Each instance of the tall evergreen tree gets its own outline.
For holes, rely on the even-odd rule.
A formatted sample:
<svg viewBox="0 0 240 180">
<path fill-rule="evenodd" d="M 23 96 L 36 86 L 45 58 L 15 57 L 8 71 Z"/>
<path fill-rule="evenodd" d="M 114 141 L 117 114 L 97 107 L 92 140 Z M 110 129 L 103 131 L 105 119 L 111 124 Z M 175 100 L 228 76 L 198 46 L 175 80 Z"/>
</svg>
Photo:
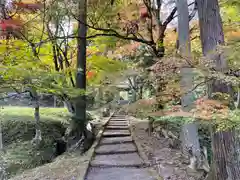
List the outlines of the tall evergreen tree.
<svg viewBox="0 0 240 180">
<path fill-rule="evenodd" d="M 196 0 L 198 9 L 200 31 L 200 35 L 203 53 L 206 58 L 213 60 L 213 68 L 217 71 L 226 72 L 224 71 L 228 70 L 226 59 L 217 51 L 215 51 L 218 45 L 224 45 L 224 36 L 222 22 L 219 7 L 218 0 Z M 240 179 L 240 162 L 239 155 L 240 142 L 238 137 L 238 133 L 235 129 L 231 129 L 223 130 L 216 132 L 213 128 L 212 136 L 213 166 L 213 170 L 214 176 L 210 179 L 221 180 L 236 180 Z M 208 95 L 211 99 L 214 92 L 228 92 L 228 86 L 220 81 L 214 80 L 209 84 L 208 91 L 209 89 Z"/>
</svg>

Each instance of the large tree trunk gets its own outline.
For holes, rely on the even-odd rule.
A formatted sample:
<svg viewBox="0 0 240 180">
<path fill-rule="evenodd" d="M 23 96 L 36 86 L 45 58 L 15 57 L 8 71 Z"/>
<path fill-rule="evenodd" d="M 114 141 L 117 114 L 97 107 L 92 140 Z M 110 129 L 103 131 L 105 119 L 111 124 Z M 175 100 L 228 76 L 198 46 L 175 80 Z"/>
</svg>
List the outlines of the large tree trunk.
<svg viewBox="0 0 240 180">
<path fill-rule="evenodd" d="M 0 120 L 0 151 L 3 150 L 3 141 L 2 128 L 2 122 Z"/>
<path fill-rule="evenodd" d="M 72 120 L 71 128 L 70 126 L 70 131 L 75 137 L 78 141 L 77 144 L 82 141 L 82 135 L 84 139 L 83 146 L 83 152 L 87 151 L 91 146 L 95 137 L 94 138 L 94 133 L 92 129 L 88 131 L 88 127 L 86 112 L 86 94 L 85 96 L 86 88 L 86 48 L 87 44 L 86 42 L 87 28 L 86 23 L 87 25 L 87 0 L 79 0 L 79 4 L 78 33 L 77 45 L 78 49 L 77 54 L 77 65 L 76 84 L 76 88 L 83 90 L 82 94 L 79 95 L 75 100 L 75 116 Z"/>
<path fill-rule="evenodd" d="M 79 0 L 79 15 L 78 22 L 79 20 L 78 27 L 78 34 L 79 38 L 77 40 L 78 47 L 77 58 L 77 67 L 76 84 L 76 88 L 78 88 L 84 91 L 86 91 L 86 39 L 87 29 L 86 25 L 87 7 L 87 0 Z M 76 103 L 75 114 L 77 118 L 81 121 L 85 121 L 86 119 L 86 98 L 85 94 L 82 94 L 77 98 Z"/>
<path fill-rule="evenodd" d="M 215 50 L 218 45 L 224 44 L 224 37 L 222 24 L 219 9 L 218 0 L 196 0 L 198 9 L 200 32 L 203 54 L 208 57 L 214 60 L 213 65 L 216 70 L 223 72 L 227 70 L 227 63 L 223 57 L 218 52 L 210 53 Z M 234 130 L 217 131 L 212 132 L 213 167 L 214 179 L 217 180 L 240 180 L 240 168 L 239 164 L 240 160 L 239 155 L 239 140 L 237 137 L 239 133 Z M 227 86 L 218 81 L 213 81 L 209 87 L 209 98 L 212 98 L 212 93 L 221 91 L 227 89 L 221 87 Z"/>
<path fill-rule="evenodd" d="M 234 130 L 229 130 L 227 131 L 221 131 L 217 133 L 213 133 L 212 142 L 213 153 L 214 175 L 214 179 L 217 180 L 239 180 L 240 178 L 240 155 L 239 157 L 240 141 L 238 134 L 240 133 Z"/>
<path fill-rule="evenodd" d="M 178 11 L 178 34 L 179 48 L 180 55 L 186 58 L 190 58 L 190 43 L 189 32 L 188 5 L 187 0 L 177 0 L 176 3 Z M 191 123 L 187 123 L 183 125 L 181 134 L 182 148 L 184 154 L 188 155 L 188 149 L 191 148 L 192 152 L 192 156 L 194 156 L 196 161 L 191 163 L 189 167 L 195 169 L 201 165 L 196 164 L 198 163 L 200 159 L 200 148 L 197 125 L 193 122 Z M 193 74 L 194 76 L 193 71 L 191 67 L 186 66 L 181 68 L 181 86 L 182 92 L 186 93 L 181 98 L 182 111 L 190 111 L 193 107 L 193 94 L 192 92 L 188 93 L 193 87 L 193 79 L 194 81 Z"/>
</svg>

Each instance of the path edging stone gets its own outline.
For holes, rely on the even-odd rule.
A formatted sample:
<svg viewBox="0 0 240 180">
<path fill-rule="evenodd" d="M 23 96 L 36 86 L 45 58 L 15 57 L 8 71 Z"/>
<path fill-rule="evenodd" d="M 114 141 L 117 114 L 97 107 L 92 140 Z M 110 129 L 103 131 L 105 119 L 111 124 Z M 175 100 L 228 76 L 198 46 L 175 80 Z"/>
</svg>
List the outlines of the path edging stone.
<svg viewBox="0 0 240 180">
<path fill-rule="evenodd" d="M 111 113 L 111 114 L 103 124 L 102 128 L 99 131 L 96 137 L 96 139 L 94 143 L 91 148 L 87 151 L 87 153 L 89 157 L 87 164 L 87 167 L 84 173 L 78 176 L 77 180 L 84 180 L 86 177 L 90 164 L 91 161 L 94 155 L 95 151 L 95 149 L 98 145 L 101 139 L 103 133 L 106 126 L 106 125 L 115 113 L 115 111 Z"/>
</svg>

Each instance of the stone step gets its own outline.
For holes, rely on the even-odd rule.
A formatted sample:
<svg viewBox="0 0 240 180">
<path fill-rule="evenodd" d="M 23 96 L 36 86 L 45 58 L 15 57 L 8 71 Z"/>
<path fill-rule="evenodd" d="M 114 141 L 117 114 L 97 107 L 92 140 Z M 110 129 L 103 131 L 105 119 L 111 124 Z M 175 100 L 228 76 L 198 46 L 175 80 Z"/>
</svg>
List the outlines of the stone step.
<svg viewBox="0 0 240 180">
<path fill-rule="evenodd" d="M 110 152 L 95 152 L 95 155 L 111 155 L 124 154 L 134 153 L 138 151 L 135 150 L 130 150 L 126 151 L 122 151 Z"/>
<path fill-rule="evenodd" d="M 117 127 L 115 126 L 124 127 L 128 127 L 128 123 L 126 122 L 119 122 L 121 123 L 117 122 L 119 123 L 115 122 L 111 122 L 113 123 L 109 122 L 106 126 L 107 128 L 108 126 L 112 127 L 110 126 L 114 127 L 112 126 Z"/>
<path fill-rule="evenodd" d="M 101 145 L 96 148 L 95 153 L 98 154 L 115 154 L 126 153 L 124 154 L 128 153 L 132 153 L 137 152 L 136 145 L 135 147 L 133 143 L 124 143 L 126 144 L 121 144 L 105 145 Z"/>
<path fill-rule="evenodd" d="M 127 119 L 123 118 L 111 118 L 110 121 L 127 121 Z"/>
<path fill-rule="evenodd" d="M 91 166 L 98 167 L 142 167 L 144 164 L 140 157 L 137 153 L 131 153 L 127 154 L 120 154 L 102 155 L 96 155 L 92 161 L 91 162 Z"/>
<path fill-rule="evenodd" d="M 129 129 L 128 126 L 106 126 L 105 130 L 128 130 Z"/>
<path fill-rule="evenodd" d="M 87 180 L 154 180 L 157 178 L 152 177 L 149 173 L 147 169 L 141 168 L 106 168 L 90 167 L 86 178 L 84 179 Z"/>
<path fill-rule="evenodd" d="M 111 117 L 111 119 L 119 119 L 126 120 L 127 118 L 123 116 L 121 117 Z"/>
<path fill-rule="evenodd" d="M 116 114 L 111 117 L 126 117 L 126 115 L 118 114 Z"/>
<path fill-rule="evenodd" d="M 129 122 L 125 119 L 112 119 L 108 122 Z"/>
<path fill-rule="evenodd" d="M 130 130 L 105 130 L 103 133 L 103 137 L 119 137 L 130 136 L 131 135 L 129 131 Z"/>
<path fill-rule="evenodd" d="M 110 137 L 102 138 L 100 142 L 100 145 L 107 144 L 117 144 L 128 143 L 133 142 L 133 140 L 131 136 L 127 136 L 125 137 Z"/>
<path fill-rule="evenodd" d="M 128 125 L 127 121 L 123 121 L 119 122 L 115 121 L 108 121 L 110 122 L 106 125 L 121 125 L 119 126 L 123 125 L 127 126 Z"/>
</svg>

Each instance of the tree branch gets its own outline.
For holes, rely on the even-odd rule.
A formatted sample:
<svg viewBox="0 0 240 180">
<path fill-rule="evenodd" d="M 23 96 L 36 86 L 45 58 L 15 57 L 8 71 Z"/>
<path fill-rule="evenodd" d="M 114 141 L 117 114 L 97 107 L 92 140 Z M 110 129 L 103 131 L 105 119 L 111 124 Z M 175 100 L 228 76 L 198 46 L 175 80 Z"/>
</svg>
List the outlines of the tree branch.
<svg viewBox="0 0 240 180">
<path fill-rule="evenodd" d="M 195 0 L 194 5 L 194 7 L 192 11 L 189 15 L 189 21 L 191 21 L 194 17 L 196 15 L 197 9 L 197 4 Z"/>
<path fill-rule="evenodd" d="M 167 26 L 174 18 L 174 16 L 177 10 L 177 7 L 174 7 L 172 11 L 167 18 L 163 23 L 163 26 L 166 27 L 167 27 Z"/>
<path fill-rule="evenodd" d="M 191 17 L 194 13 L 194 16 L 192 17 L 194 17 L 197 10 L 197 6 L 195 1 L 187 5 L 190 6 L 194 4 L 195 4 L 194 8 L 190 15 L 189 16 L 189 21 L 192 20 Z M 173 18 L 173 19 L 177 17 L 179 15 L 175 15 Z"/>
<path fill-rule="evenodd" d="M 151 45 L 155 43 L 153 41 L 149 41 L 142 38 L 142 39 L 135 36 L 136 37 L 129 37 L 121 34 L 116 31 L 116 30 L 108 28 L 104 28 L 96 27 L 92 25 L 87 24 L 78 20 L 78 18 L 73 14 L 72 13 L 73 17 L 80 23 L 83 24 L 89 28 L 99 31 L 105 32 L 101 34 L 97 34 L 90 36 L 88 36 L 87 39 L 94 38 L 100 36 L 112 36 L 120 38 L 126 40 L 132 40 L 138 42 L 145 43 L 143 44 Z M 80 38 L 79 36 L 78 38 Z"/>
<path fill-rule="evenodd" d="M 144 3 L 147 8 L 148 13 L 150 17 L 149 16 L 150 21 L 151 22 L 147 23 L 147 27 L 148 25 L 147 30 L 148 30 L 151 41 L 154 42 L 153 33 L 153 15 L 151 9 L 151 1 L 149 6 L 145 0 Z"/>
<path fill-rule="evenodd" d="M 135 89 L 133 90 L 137 91 L 137 89 L 133 84 L 130 78 L 128 78 L 129 83 L 132 89 Z"/>
</svg>

